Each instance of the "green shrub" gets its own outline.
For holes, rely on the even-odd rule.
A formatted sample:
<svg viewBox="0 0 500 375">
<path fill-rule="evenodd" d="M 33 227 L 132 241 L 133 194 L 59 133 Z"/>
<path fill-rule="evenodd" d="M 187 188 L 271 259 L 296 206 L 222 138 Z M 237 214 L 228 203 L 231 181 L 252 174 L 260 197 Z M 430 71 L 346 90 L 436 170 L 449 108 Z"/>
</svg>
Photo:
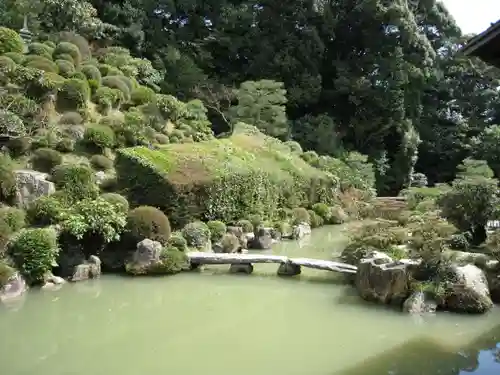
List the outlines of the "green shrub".
<svg viewBox="0 0 500 375">
<path fill-rule="evenodd" d="M 323 203 L 317 203 L 312 206 L 312 210 L 326 222 L 330 221 L 331 214 L 331 210 L 329 206 Z"/>
<path fill-rule="evenodd" d="M 11 29 L 3 27 L 0 27 L 0 55 L 11 52 L 19 53 L 23 53 L 24 47 L 24 43 L 22 39 L 19 34 L 15 31 Z"/>
<path fill-rule="evenodd" d="M 101 73 L 97 67 L 92 65 L 83 65 L 80 67 L 80 71 L 86 76 L 88 80 L 94 80 L 99 82 L 100 83 L 102 79 Z"/>
<path fill-rule="evenodd" d="M 236 226 L 241 227 L 244 233 L 253 233 L 254 231 L 254 227 L 251 221 L 242 219 L 236 222 Z"/>
<path fill-rule="evenodd" d="M 40 148 L 35 151 L 32 156 L 31 161 L 32 165 L 35 170 L 48 173 L 55 167 L 61 164 L 63 160 L 62 155 L 58 151 L 47 148 Z"/>
<path fill-rule="evenodd" d="M 122 73 L 121 70 L 117 68 L 107 64 L 98 64 L 98 66 L 97 66 L 100 72 L 103 77 L 108 76 L 116 76 L 123 75 L 123 71 Z"/>
<path fill-rule="evenodd" d="M 51 196 L 43 196 L 38 198 L 30 203 L 27 208 L 27 218 L 29 222 L 33 225 L 40 226 L 46 226 L 56 224 L 58 223 L 61 217 L 61 213 L 66 209 L 65 205 L 59 200 L 55 197 Z"/>
<path fill-rule="evenodd" d="M 3 75 L 7 76 L 13 72 L 15 71 L 16 63 L 15 61 L 10 58 L 6 56 L 0 56 L 0 71 Z"/>
<path fill-rule="evenodd" d="M 9 253 L 19 270 L 27 280 L 31 284 L 39 283 L 43 282 L 44 275 L 51 270 L 56 260 L 59 251 L 57 241 L 57 236 L 54 230 L 47 228 L 35 229 L 24 229 L 13 240 L 9 247 Z"/>
<path fill-rule="evenodd" d="M 64 31 L 59 33 L 58 38 L 59 42 L 66 42 L 70 43 L 74 45 L 78 48 L 82 60 L 89 60 L 92 56 L 90 47 L 88 41 L 82 36 L 73 32 Z"/>
<path fill-rule="evenodd" d="M 296 224 L 306 223 L 310 224 L 310 217 L 309 213 L 306 208 L 298 207 L 300 208 L 295 208 L 293 211 L 293 223 Z"/>
<path fill-rule="evenodd" d="M 93 155 L 90 160 L 90 162 L 94 169 L 98 170 L 103 171 L 109 170 L 113 168 L 113 161 L 106 157 L 107 156 L 96 154 L 98 155 Z"/>
<path fill-rule="evenodd" d="M 88 80 L 89 87 L 91 92 L 91 95 L 94 95 L 96 93 L 100 86 L 100 83 L 98 81 L 94 80 Z"/>
<path fill-rule="evenodd" d="M 21 209 L 13 207 L 2 207 L 0 210 L 0 220 L 6 223 L 9 227 L 12 232 L 16 232 L 25 227 L 26 223 L 26 213 Z"/>
<path fill-rule="evenodd" d="M 168 247 L 163 249 L 162 250 L 160 256 L 160 262 L 156 264 L 150 269 L 148 273 L 153 274 L 163 274 L 165 275 L 178 273 L 185 269 L 189 266 L 189 261 L 187 255 L 181 251 L 175 248 Z"/>
<path fill-rule="evenodd" d="M 167 247 L 172 247 L 177 249 L 180 251 L 186 251 L 188 246 L 187 243 L 186 239 L 182 236 L 182 233 L 177 232 L 173 232 L 167 242 Z"/>
<path fill-rule="evenodd" d="M 53 58 L 56 59 L 61 59 L 61 55 L 70 55 L 72 59 L 75 66 L 78 66 L 80 63 L 82 58 L 81 55 L 79 48 L 75 45 L 71 43 L 65 42 L 60 42 L 56 47 L 53 52 Z"/>
<path fill-rule="evenodd" d="M 114 89 L 121 91 L 126 101 L 130 100 L 131 93 L 129 88 L 122 78 L 121 76 L 106 76 L 102 78 L 102 83 L 101 81 L 102 86 Z"/>
<path fill-rule="evenodd" d="M 216 242 L 220 241 L 220 240 L 226 232 L 226 224 L 220 221 L 210 221 L 206 222 L 211 234 L 211 238 L 212 242 Z"/>
<path fill-rule="evenodd" d="M 101 151 L 107 148 L 112 148 L 116 145 L 115 135 L 113 131 L 109 126 L 99 125 L 94 125 L 89 127 L 85 130 L 84 137 L 85 142 L 89 145 Z"/>
<path fill-rule="evenodd" d="M 131 101 L 134 106 L 137 106 L 153 102 L 155 98 L 155 94 L 156 95 L 154 91 L 148 87 L 144 86 L 140 86 L 132 90 L 131 95 Z"/>
<path fill-rule="evenodd" d="M 64 81 L 57 96 L 57 107 L 62 110 L 72 111 L 77 110 L 81 108 L 85 108 L 90 98 L 90 89 L 87 81 L 72 78 Z"/>
<path fill-rule="evenodd" d="M 27 68 L 31 68 L 41 70 L 45 72 L 54 73 L 58 74 L 58 68 L 57 64 L 50 60 L 41 56 L 32 56 L 32 58 L 28 60 L 26 60 L 24 64 Z"/>
<path fill-rule="evenodd" d="M 65 112 L 67 113 L 63 113 L 59 121 L 59 124 L 64 125 L 78 125 L 83 124 L 84 121 L 80 113 L 76 112 Z"/>
<path fill-rule="evenodd" d="M 155 141 L 159 144 L 169 144 L 169 137 L 163 134 L 159 133 L 155 134 Z"/>
<path fill-rule="evenodd" d="M 96 91 L 93 97 L 93 101 L 97 104 L 100 111 L 104 113 L 108 111 L 112 108 L 118 108 L 124 100 L 123 93 L 119 90 L 114 89 L 107 87 L 99 87 Z"/>
<path fill-rule="evenodd" d="M 25 125 L 20 117 L 13 112 L 4 110 L 0 110 L 0 135 L 3 136 L 13 137 L 25 135 L 26 131 Z"/>
<path fill-rule="evenodd" d="M 61 54 L 57 56 L 57 60 L 64 60 L 69 62 L 75 66 L 75 62 L 72 56 L 68 54 Z"/>
<path fill-rule="evenodd" d="M 2 153 L 0 153 L 0 202 L 3 202 L 9 204 L 14 202 L 16 197 L 17 188 L 16 187 L 16 178 L 14 172 L 14 164 L 9 156 Z"/>
<path fill-rule="evenodd" d="M 128 216 L 127 225 L 127 229 L 134 241 L 139 242 L 146 238 L 165 244 L 169 238 L 171 233 L 171 229 L 169 219 L 163 212 L 156 208 L 151 206 L 140 206 L 130 211 Z"/>
<path fill-rule="evenodd" d="M 200 249 L 207 245 L 210 240 L 211 235 L 209 227 L 204 223 L 199 221 L 197 222 L 188 223 L 182 230 L 182 236 L 186 239 L 188 246 L 194 247 Z"/>
<path fill-rule="evenodd" d="M 29 50 L 27 51 L 29 55 L 35 55 L 42 56 L 46 58 L 51 59 L 53 50 L 51 47 L 43 43 L 34 42 L 30 44 L 29 44 L 27 49 Z"/>
<path fill-rule="evenodd" d="M 332 206 L 334 207 L 330 207 L 330 217 L 328 223 L 331 224 L 342 224 L 348 220 L 348 216 L 342 207 L 338 206 Z"/>
<path fill-rule="evenodd" d="M 53 41 L 49 40 L 47 40 L 42 43 L 44 44 L 51 48 L 52 50 L 55 49 L 56 45 Z"/>
<path fill-rule="evenodd" d="M 298 142 L 294 141 L 288 141 L 284 143 L 290 148 L 291 152 L 295 154 L 299 154 L 299 155 L 303 153 L 301 145 Z"/>
<path fill-rule="evenodd" d="M 22 64 L 25 58 L 25 57 L 23 54 L 15 52 L 10 52 L 6 53 L 2 56 L 9 58 L 17 64 Z"/>
<path fill-rule="evenodd" d="M 115 193 L 106 193 L 101 195 L 101 198 L 114 205 L 118 209 L 123 212 L 128 213 L 129 209 L 129 204 L 125 197 L 119 194 Z"/>
<path fill-rule="evenodd" d="M 53 169 L 51 176 L 58 190 L 63 190 L 69 201 L 76 201 L 86 199 L 93 199 L 97 197 L 99 190 L 96 184 L 94 171 L 85 165 L 73 164 L 64 164 Z"/>
<path fill-rule="evenodd" d="M 72 63 L 66 60 L 60 60 L 60 59 L 55 61 L 56 64 L 60 75 L 66 78 L 70 78 L 73 74 L 75 72 L 75 68 Z"/>
<path fill-rule="evenodd" d="M 317 228 L 323 225 L 324 223 L 324 221 L 322 217 L 318 215 L 315 211 L 311 210 L 309 210 L 308 213 L 309 213 L 310 221 L 311 228 Z"/>
<path fill-rule="evenodd" d="M 305 151 L 301 156 L 301 158 L 311 165 L 316 166 L 318 165 L 319 161 L 319 155 L 314 151 Z"/>
<path fill-rule="evenodd" d="M 87 81 L 87 77 L 83 73 L 79 71 L 76 71 L 72 73 L 70 78 L 79 80 L 83 81 Z"/>
<path fill-rule="evenodd" d="M 25 155 L 30 151 L 31 145 L 31 138 L 27 137 L 19 137 L 10 139 L 7 145 L 10 154 L 14 157 L 19 157 Z"/>
<path fill-rule="evenodd" d="M 56 150 L 62 153 L 70 153 L 74 151 L 75 149 L 75 142 L 73 139 L 69 138 L 63 138 L 55 145 Z"/>
</svg>

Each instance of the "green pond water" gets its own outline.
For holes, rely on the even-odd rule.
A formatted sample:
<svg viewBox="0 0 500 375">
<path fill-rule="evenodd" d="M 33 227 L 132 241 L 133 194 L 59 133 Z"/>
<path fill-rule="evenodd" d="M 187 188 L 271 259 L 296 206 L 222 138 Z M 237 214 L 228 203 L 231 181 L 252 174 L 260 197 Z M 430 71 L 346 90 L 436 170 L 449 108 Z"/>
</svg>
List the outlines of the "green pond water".
<svg viewBox="0 0 500 375">
<path fill-rule="evenodd" d="M 253 275 L 232 275 L 227 273 L 228 266 L 215 266 L 201 271 L 160 278 L 129 278 L 106 276 L 96 281 L 66 285 L 58 291 L 30 291 L 24 300 L 13 306 L 0 307 L 0 375 L 140 375 L 144 374 L 205 375 L 444 375 L 472 373 L 479 375 L 500 375 L 500 310 L 495 310 L 484 316 L 462 316 L 445 313 L 423 318 L 411 317 L 390 309 L 362 302 L 352 288 L 341 284 L 339 275 L 325 271 L 303 269 L 303 274 L 295 278 L 279 278 L 275 276 L 278 264 L 256 265 Z M 329 259 L 342 248 L 341 227 L 327 227 L 315 231 L 310 239 L 300 242 L 286 242 L 275 246 L 273 253 Z"/>
</svg>

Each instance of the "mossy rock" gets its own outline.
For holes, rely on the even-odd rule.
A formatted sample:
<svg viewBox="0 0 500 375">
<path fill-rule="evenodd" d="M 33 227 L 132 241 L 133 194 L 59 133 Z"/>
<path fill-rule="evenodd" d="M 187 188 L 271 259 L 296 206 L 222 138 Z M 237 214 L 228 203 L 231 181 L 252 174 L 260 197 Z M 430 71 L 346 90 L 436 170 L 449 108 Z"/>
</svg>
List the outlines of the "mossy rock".
<svg viewBox="0 0 500 375">
<path fill-rule="evenodd" d="M 175 227 L 182 227 L 188 222 L 196 220 L 220 220 L 224 222 L 233 222 L 239 218 L 257 213 L 265 217 L 273 217 L 280 206 L 292 208 L 301 206 L 306 207 L 321 201 L 332 204 L 329 200 L 334 198 L 331 193 L 335 182 L 329 175 L 309 165 L 298 156 L 293 154 L 285 144 L 259 133 L 255 134 L 238 133 L 227 139 L 206 141 L 199 143 L 171 144 L 160 147 L 156 150 L 145 147 L 121 149 L 117 153 L 116 165 L 119 186 L 128 192 L 130 202 L 136 205 L 154 205 L 168 214 Z"/>
</svg>

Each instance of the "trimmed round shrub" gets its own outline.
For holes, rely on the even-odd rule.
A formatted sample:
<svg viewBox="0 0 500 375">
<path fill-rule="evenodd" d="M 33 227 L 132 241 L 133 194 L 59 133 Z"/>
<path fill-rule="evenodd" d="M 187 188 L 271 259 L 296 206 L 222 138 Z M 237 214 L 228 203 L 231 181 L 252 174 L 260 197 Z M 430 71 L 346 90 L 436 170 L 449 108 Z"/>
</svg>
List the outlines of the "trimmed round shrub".
<svg viewBox="0 0 500 375">
<path fill-rule="evenodd" d="M 227 228 L 225 224 L 221 221 L 210 221 L 206 222 L 211 234 L 211 238 L 212 242 L 216 242 L 220 241 L 223 236 L 226 232 Z"/>
<path fill-rule="evenodd" d="M 54 43 L 54 42 L 50 40 L 47 40 L 42 43 L 44 44 L 51 48 L 52 50 L 55 49 L 56 45 L 56 43 Z"/>
<path fill-rule="evenodd" d="M 55 224 L 59 222 L 61 215 L 65 210 L 66 208 L 64 204 L 54 196 L 43 196 L 38 198 L 30 203 L 27 208 L 27 218 L 30 224 L 38 226 L 47 226 Z"/>
<path fill-rule="evenodd" d="M 53 229 L 45 228 L 38 228 L 36 229 L 25 229 L 19 233 L 11 243 L 9 247 L 9 252 L 14 262 L 19 270 L 30 284 L 34 284 L 43 282 L 44 275 L 52 269 L 53 264 L 55 264 L 58 253 L 57 234 Z"/>
<path fill-rule="evenodd" d="M 295 208 L 293 211 L 293 223 L 296 224 L 306 223 L 310 224 L 310 217 L 309 213 L 306 208 L 298 207 L 300 208 Z"/>
<path fill-rule="evenodd" d="M 114 164 L 112 160 L 107 157 L 103 155 L 93 155 L 90 160 L 90 162 L 93 168 L 100 171 L 104 171 L 112 169 Z"/>
<path fill-rule="evenodd" d="M 42 56 L 46 58 L 51 59 L 52 57 L 53 48 L 45 44 L 36 42 L 32 42 L 34 43 L 29 44 L 27 50 L 28 48 L 28 54 L 31 55 L 35 55 Z"/>
<path fill-rule="evenodd" d="M 87 81 L 72 78 L 64 81 L 57 96 L 57 107 L 62 110 L 77 110 L 81 108 L 85 108 L 90 98 L 90 89 L 88 85 Z"/>
<path fill-rule="evenodd" d="M 69 138 L 62 138 L 56 145 L 56 150 L 62 153 L 70 153 L 74 151 L 75 149 L 75 142 L 73 139 Z"/>
<path fill-rule="evenodd" d="M 124 96 L 125 100 L 130 100 L 130 96 L 131 96 L 130 90 L 126 83 L 122 80 L 120 76 L 106 76 L 102 78 L 102 83 L 101 81 L 102 86 L 114 89 L 121 91 Z"/>
<path fill-rule="evenodd" d="M 83 73 L 79 71 L 74 71 L 76 72 L 72 73 L 71 78 L 80 80 L 87 81 L 87 77 Z"/>
<path fill-rule="evenodd" d="M 165 244 L 169 239 L 171 232 L 170 223 L 167 216 L 160 210 L 151 206 L 140 206 L 130 211 L 128 215 L 127 224 L 127 231 L 135 242 L 139 242 L 147 238 Z"/>
<path fill-rule="evenodd" d="M 106 193 L 101 195 L 101 198 L 114 205 L 121 211 L 127 213 L 129 210 L 129 204 L 126 198 L 123 196 L 119 194 L 115 193 Z"/>
<path fill-rule="evenodd" d="M 90 65 L 83 65 L 80 67 L 80 71 L 86 76 L 88 80 L 94 80 L 100 82 L 101 82 L 102 78 L 102 76 L 99 70 L 96 66 Z"/>
<path fill-rule="evenodd" d="M 263 222 L 264 222 L 263 218 L 259 215 L 251 215 L 248 219 L 252 225 L 253 231 L 256 232 L 259 228 L 263 226 Z"/>
<path fill-rule="evenodd" d="M 9 227 L 12 232 L 16 232 L 18 231 L 26 226 L 26 213 L 21 209 L 13 207 L 2 207 L 0 210 L 0 220 L 6 223 Z"/>
<path fill-rule="evenodd" d="M 75 66 L 75 62 L 72 56 L 68 54 L 61 54 L 57 56 L 57 60 L 62 60 L 70 62 L 73 66 Z"/>
<path fill-rule="evenodd" d="M 182 236 L 186 239 L 188 246 L 198 248 L 196 249 L 201 249 L 207 245 L 210 240 L 211 236 L 210 230 L 208 226 L 204 223 L 200 221 L 189 223 L 182 229 Z"/>
<path fill-rule="evenodd" d="M 113 148 L 116 143 L 115 135 L 113 129 L 108 126 L 102 125 L 92 125 L 85 130 L 84 137 L 84 141 L 89 145 L 96 148 L 101 151 L 107 148 Z"/>
<path fill-rule="evenodd" d="M 98 64 L 98 66 L 97 66 L 102 76 L 102 77 L 109 76 L 116 76 L 123 75 L 123 72 L 117 68 L 113 66 L 106 64 Z"/>
<path fill-rule="evenodd" d="M 75 66 L 77 66 L 80 64 L 82 57 L 79 49 L 75 44 L 67 42 L 60 42 L 56 47 L 53 52 L 53 58 L 56 59 L 60 59 L 61 54 L 62 55 L 66 55 L 66 54 L 71 56 Z"/>
<path fill-rule="evenodd" d="M 14 71 L 16 66 L 16 62 L 12 59 L 10 57 L 4 56 L 0 56 L 0 72 L 5 73 L 13 72 Z"/>
<path fill-rule="evenodd" d="M 43 172 L 48 173 L 55 167 L 61 164 L 63 160 L 61 153 L 55 150 L 48 148 L 38 148 L 33 154 L 31 161 L 32 165 L 35 170 Z"/>
<path fill-rule="evenodd" d="M 25 155 L 30 151 L 31 147 L 31 139 L 28 137 L 19 137 L 10 139 L 7 145 L 10 154 L 14 157 L 19 157 Z"/>
<path fill-rule="evenodd" d="M 7 154 L 0 153 L 0 202 L 3 202 L 9 204 L 14 202 L 16 195 L 16 177 L 14 173 L 14 164 L 11 158 Z"/>
<path fill-rule="evenodd" d="M 284 144 L 287 145 L 292 153 L 297 154 L 302 154 L 302 149 L 301 145 L 298 142 L 294 141 L 288 141 Z"/>
<path fill-rule="evenodd" d="M 22 120 L 18 115 L 10 111 L 0 110 L 0 135 L 5 136 L 10 136 L 8 137 L 24 135 L 26 133 L 26 129 Z"/>
<path fill-rule="evenodd" d="M 58 68 L 59 72 L 60 75 L 66 78 L 70 78 L 73 74 L 75 72 L 75 68 L 72 63 L 66 60 L 62 60 L 60 59 L 55 61 L 56 64 Z"/>
<path fill-rule="evenodd" d="M 301 156 L 302 159 L 311 165 L 318 165 L 319 159 L 319 155 L 314 151 L 305 151 Z"/>
<path fill-rule="evenodd" d="M 60 165 L 53 169 L 51 175 L 54 182 L 58 190 L 64 190 L 64 192 L 69 201 L 75 201 L 85 199 L 94 199 L 98 196 L 99 189 L 96 183 L 94 171 L 86 165 L 78 164 L 63 164 L 65 165 Z"/>
<path fill-rule="evenodd" d="M 177 249 L 180 251 L 186 251 L 188 246 L 187 243 L 186 239 L 182 236 L 182 233 L 178 232 L 173 232 L 167 242 L 167 247 L 172 247 Z"/>
<path fill-rule="evenodd" d="M 160 133 L 156 133 L 154 139 L 155 137 L 155 141 L 159 144 L 169 144 L 170 142 L 169 137 L 165 135 Z"/>
<path fill-rule="evenodd" d="M 114 89 L 107 87 L 101 87 L 97 89 L 93 97 L 93 101 L 97 104 L 101 112 L 106 112 L 113 108 L 118 108 L 124 100 L 124 95 L 120 90 Z"/>
<path fill-rule="evenodd" d="M 65 42 L 70 43 L 76 46 L 80 52 L 80 57 L 81 55 L 82 60 L 86 60 L 92 58 L 90 47 L 88 41 L 82 36 L 73 32 L 67 31 L 61 31 L 58 36 L 58 40 L 61 42 Z"/>
<path fill-rule="evenodd" d="M 150 88 L 145 86 L 139 86 L 131 91 L 131 101 L 134 106 L 137 106 L 150 103 L 154 101 L 156 95 L 154 91 Z"/>
<path fill-rule="evenodd" d="M 243 219 L 236 222 L 236 226 L 241 227 L 244 233 L 253 233 L 254 229 L 254 227 L 251 221 Z"/>
<path fill-rule="evenodd" d="M 67 112 L 63 113 L 59 121 L 59 124 L 64 125 L 78 125 L 83 124 L 84 120 L 80 113 L 76 112 Z"/>
<path fill-rule="evenodd" d="M 15 52 L 8 52 L 3 55 L 4 57 L 8 57 L 9 58 L 17 64 L 22 64 L 25 58 L 25 57 L 23 54 Z"/>
<path fill-rule="evenodd" d="M 11 29 L 4 27 L 0 27 L 0 55 L 10 52 L 23 53 L 24 47 L 24 43 L 20 35 L 15 31 Z"/>
<path fill-rule="evenodd" d="M 36 69 L 41 70 L 45 72 L 52 73 L 58 73 L 58 66 L 52 61 L 42 56 L 32 56 L 33 58 L 26 61 L 25 61 L 24 65 L 28 68 Z"/>
</svg>

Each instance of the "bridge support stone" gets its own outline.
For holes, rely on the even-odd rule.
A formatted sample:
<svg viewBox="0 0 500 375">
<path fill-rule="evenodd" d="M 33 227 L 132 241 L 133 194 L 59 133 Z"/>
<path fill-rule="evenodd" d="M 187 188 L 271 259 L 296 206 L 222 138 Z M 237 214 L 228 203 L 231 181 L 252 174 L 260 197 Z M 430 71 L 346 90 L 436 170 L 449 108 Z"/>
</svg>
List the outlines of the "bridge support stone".
<svg viewBox="0 0 500 375">
<path fill-rule="evenodd" d="M 301 273 L 301 266 L 288 262 L 286 263 L 281 263 L 279 267 L 277 272 L 278 276 L 293 276 L 300 275 Z"/>
<path fill-rule="evenodd" d="M 232 273 L 241 273 L 250 274 L 252 273 L 254 268 L 252 264 L 248 263 L 249 264 L 232 264 L 230 267 L 229 272 Z"/>
<path fill-rule="evenodd" d="M 190 270 L 196 270 L 200 269 L 201 264 L 200 263 L 190 262 Z"/>
</svg>

